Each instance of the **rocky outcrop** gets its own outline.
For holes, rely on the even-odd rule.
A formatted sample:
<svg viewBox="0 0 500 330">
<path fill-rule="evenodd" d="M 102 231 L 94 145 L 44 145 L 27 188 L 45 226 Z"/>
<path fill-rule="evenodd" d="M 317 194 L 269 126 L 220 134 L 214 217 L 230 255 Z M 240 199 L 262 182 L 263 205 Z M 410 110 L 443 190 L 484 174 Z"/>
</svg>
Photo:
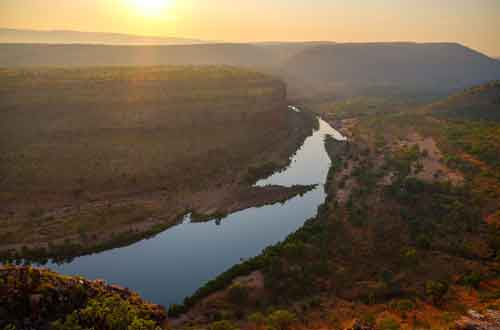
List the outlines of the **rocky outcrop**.
<svg viewBox="0 0 500 330">
<path fill-rule="evenodd" d="M 466 316 L 461 317 L 455 324 L 457 330 L 500 330 L 500 311 L 488 310 L 481 314 L 473 310 L 469 310 Z"/>
<path fill-rule="evenodd" d="M 109 285 L 101 280 L 91 281 L 78 277 L 63 276 L 45 269 L 41 269 L 24 266 L 1 266 L 0 271 L 0 330 L 9 325 L 14 325 L 19 329 L 49 329 L 50 323 L 58 319 L 63 319 L 74 311 L 85 307 L 89 300 L 102 297 L 114 297 L 128 303 L 139 311 L 146 319 L 154 321 L 159 324 L 166 318 L 166 313 L 163 307 L 146 302 L 135 293 L 127 289 L 114 285 Z"/>
</svg>

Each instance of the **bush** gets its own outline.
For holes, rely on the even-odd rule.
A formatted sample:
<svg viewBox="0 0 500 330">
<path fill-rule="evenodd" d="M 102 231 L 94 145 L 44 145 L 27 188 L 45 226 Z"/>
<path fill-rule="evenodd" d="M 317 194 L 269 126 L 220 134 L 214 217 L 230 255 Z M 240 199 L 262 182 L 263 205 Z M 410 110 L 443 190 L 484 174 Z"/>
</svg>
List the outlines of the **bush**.
<svg viewBox="0 0 500 330">
<path fill-rule="evenodd" d="M 241 306 L 246 304 L 248 301 L 249 295 L 248 288 L 245 287 L 240 284 L 233 284 L 229 289 L 228 293 L 228 297 L 231 303 L 235 305 Z"/>
<path fill-rule="evenodd" d="M 482 276 L 480 273 L 476 272 L 472 272 L 472 273 L 465 275 L 462 279 L 462 283 L 466 286 L 473 288 L 478 289 L 482 281 Z"/>
<path fill-rule="evenodd" d="M 187 312 L 187 308 L 183 305 L 180 305 L 175 304 L 171 305 L 168 311 L 168 315 L 171 317 L 177 317 Z"/>
<path fill-rule="evenodd" d="M 400 328 L 400 323 L 395 320 L 391 318 L 387 318 L 382 320 L 378 323 L 378 329 L 381 330 L 399 330 Z"/>
<path fill-rule="evenodd" d="M 297 320 L 296 315 L 288 311 L 284 310 L 277 310 L 269 315 L 267 319 L 267 321 L 268 325 L 271 330 L 288 330 L 292 324 Z"/>
<path fill-rule="evenodd" d="M 449 289 L 449 284 L 443 281 L 427 281 L 426 284 L 426 295 L 432 300 L 433 304 L 438 305 L 440 305 L 443 301 L 444 297 L 447 293 Z"/>
<path fill-rule="evenodd" d="M 421 234 L 417 236 L 416 243 L 419 248 L 425 249 L 429 249 L 431 246 L 431 240 L 429 236 L 425 234 Z"/>
<path fill-rule="evenodd" d="M 248 321 L 252 323 L 258 329 L 262 327 L 266 322 L 265 317 L 262 313 L 258 312 L 252 314 L 248 317 Z"/>
<path fill-rule="evenodd" d="M 218 321 L 211 324 L 209 328 L 211 330 L 236 330 L 238 329 L 236 325 L 229 321 L 225 320 L 221 321 Z"/>
<path fill-rule="evenodd" d="M 362 324 L 370 328 L 374 328 L 376 321 L 375 315 L 368 313 L 362 315 L 360 320 Z"/>
<path fill-rule="evenodd" d="M 418 258 L 417 251 L 413 248 L 408 248 L 404 250 L 403 250 L 401 255 L 402 257 L 403 264 L 409 267 L 412 267 L 417 265 L 418 263 Z"/>
<path fill-rule="evenodd" d="M 400 299 L 402 300 L 393 301 L 391 304 L 391 308 L 399 312 L 405 313 L 410 311 L 414 309 L 415 308 L 415 304 L 410 300 L 406 299 Z"/>
<path fill-rule="evenodd" d="M 57 330 L 81 330 L 85 329 L 108 330 L 156 330 L 156 323 L 151 320 L 144 319 L 141 311 L 136 307 L 132 305 L 127 301 L 123 301 L 119 296 L 110 296 L 108 297 L 100 297 L 90 300 L 85 307 L 67 316 L 64 321 L 60 320 L 52 323 L 52 329 Z"/>
</svg>

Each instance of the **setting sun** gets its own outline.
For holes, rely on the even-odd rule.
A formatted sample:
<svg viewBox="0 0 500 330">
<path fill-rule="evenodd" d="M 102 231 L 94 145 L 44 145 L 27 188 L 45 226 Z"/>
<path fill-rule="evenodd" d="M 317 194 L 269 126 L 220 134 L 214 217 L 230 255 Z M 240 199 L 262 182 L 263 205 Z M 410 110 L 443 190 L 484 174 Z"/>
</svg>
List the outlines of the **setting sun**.
<svg viewBox="0 0 500 330">
<path fill-rule="evenodd" d="M 169 8 L 172 4 L 173 0 L 133 0 L 136 10 L 140 12 L 141 14 L 149 16 L 155 16 L 163 14 L 165 10 Z"/>
</svg>

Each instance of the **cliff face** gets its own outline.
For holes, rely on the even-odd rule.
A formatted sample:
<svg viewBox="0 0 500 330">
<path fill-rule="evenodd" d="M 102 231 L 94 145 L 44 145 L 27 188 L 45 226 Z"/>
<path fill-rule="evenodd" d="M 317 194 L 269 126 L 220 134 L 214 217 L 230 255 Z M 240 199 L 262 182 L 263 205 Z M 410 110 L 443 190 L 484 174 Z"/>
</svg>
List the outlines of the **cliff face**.
<svg viewBox="0 0 500 330">
<path fill-rule="evenodd" d="M 18 329 L 48 329 L 58 321 L 62 324 L 67 320 L 68 316 L 75 315 L 75 323 L 84 326 L 90 317 L 94 317 L 92 326 L 100 330 L 100 324 L 105 322 L 106 317 L 115 317 L 123 322 L 132 324 L 133 320 L 144 322 L 153 325 L 157 325 L 164 321 L 166 314 L 163 307 L 145 302 L 135 293 L 117 286 L 108 285 L 102 281 L 90 281 L 82 278 L 62 276 L 46 270 L 27 267 L 5 266 L 0 268 L 0 327 L 3 328 L 9 325 L 14 326 Z M 97 316 L 100 308 L 109 315 Z M 127 307 L 129 311 L 127 315 L 123 314 L 122 307 Z M 105 304 L 108 309 L 103 309 Z M 125 320 L 125 315 L 129 320 Z"/>
<path fill-rule="evenodd" d="M 225 210 L 225 196 L 238 196 L 248 185 L 249 172 L 256 168 L 274 168 L 286 165 L 290 156 L 307 135 L 311 133 L 312 123 L 287 110 L 285 84 L 269 76 L 242 69 L 214 66 L 188 67 L 123 67 L 59 69 L 0 69 L 0 148 L 3 152 L 0 156 L 0 218 L 7 220 L 0 236 L 0 254 L 10 256 L 46 256 L 51 248 L 64 245 L 75 254 L 97 245 L 104 250 L 112 242 L 129 243 L 137 240 L 144 233 L 156 233 L 175 223 L 186 211 Z"/>
<path fill-rule="evenodd" d="M 272 136 L 288 135 L 285 84 L 258 73 L 227 67 L 156 67 L 147 68 L 34 69 L 30 70 L 1 70 L 0 112 L 2 136 L 0 142 L 5 157 L 1 160 L 3 196 L 9 195 L 22 204 L 27 194 L 36 194 L 42 190 L 46 198 L 65 199 L 78 192 L 127 194 L 131 190 L 149 190 L 158 188 L 159 181 L 163 180 L 162 186 L 176 184 L 191 185 L 186 181 L 194 178 L 198 181 L 204 170 L 198 167 L 203 161 L 203 168 L 214 169 L 228 160 L 221 157 L 227 154 L 248 160 L 256 155 L 255 151 L 273 144 Z M 242 167 L 247 165 L 239 161 L 230 166 Z"/>
</svg>

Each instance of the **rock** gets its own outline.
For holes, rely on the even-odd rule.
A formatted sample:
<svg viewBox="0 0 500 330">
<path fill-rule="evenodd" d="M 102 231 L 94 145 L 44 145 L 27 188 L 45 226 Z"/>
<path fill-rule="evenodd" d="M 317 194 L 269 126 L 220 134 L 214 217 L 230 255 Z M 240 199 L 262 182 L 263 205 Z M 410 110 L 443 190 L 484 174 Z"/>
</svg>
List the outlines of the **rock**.
<svg viewBox="0 0 500 330">
<path fill-rule="evenodd" d="M 41 301 L 43 297 L 41 294 L 34 294 L 29 297 L 30 302 L 31 316 L 33 320 L 38 320 L 40 317 L 41 305 Z"/>
<path fill-rule="evenodd" d="M 500 330 L 500 311 L 487 310 L 484 315 L 472 310 L 468 310 L 468 316 L 464 316 L 455 322 L 456 330 Z"/>
<path fill-rule="evenodd" d="M 484 316 L 473 310 L 470 310 L 466 313 L 472 318 L 478 320 L 484 320 L 485 318 Z"/>
</svg>

